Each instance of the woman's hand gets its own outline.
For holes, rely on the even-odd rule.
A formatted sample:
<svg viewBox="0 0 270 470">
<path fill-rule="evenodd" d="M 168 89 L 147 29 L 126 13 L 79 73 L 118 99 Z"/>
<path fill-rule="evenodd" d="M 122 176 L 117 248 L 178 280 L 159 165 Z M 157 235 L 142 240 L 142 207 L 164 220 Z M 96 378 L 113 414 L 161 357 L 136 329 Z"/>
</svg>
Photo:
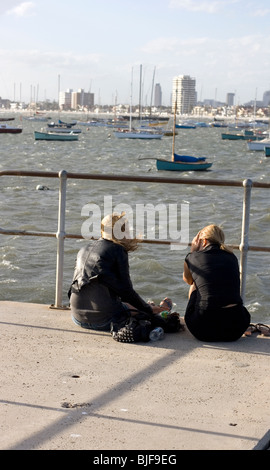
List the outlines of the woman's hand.
<svg viewBox="0 0 270 470">
<path fill-rule="evenodd" d="M 158 314 L 162 312 L 163 310 L 164 312 L 164 308 L 157 306 L 155 306 L 151 305 L 153 313 L 156 314 Z"/>
<path fill-rule="evenodd" d="M 200 250 L 201 245 L 200 232 L 198 232 L 198 233 L 194 238 L 192 241 L 191 246 L 191 252 L 198 251 Z"/>
</svg>

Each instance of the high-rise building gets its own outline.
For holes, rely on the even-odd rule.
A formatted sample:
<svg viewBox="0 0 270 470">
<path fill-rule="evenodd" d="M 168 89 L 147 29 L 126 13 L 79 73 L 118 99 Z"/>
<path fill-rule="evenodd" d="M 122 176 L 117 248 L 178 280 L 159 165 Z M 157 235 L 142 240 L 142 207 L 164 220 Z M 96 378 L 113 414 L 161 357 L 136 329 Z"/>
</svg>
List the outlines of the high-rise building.
<svg viewBox="0 0 270 470">
<path fill-rule="evenodd" d="M 175 110 L 175 102 L 176 104 L 176 109 L 177 113 L 183 114 L 190 113 L 193 108 L 196 104 L 196 92 L 195 88 L 196 84 L 196 80 L 187 75 L 182 75 L 177 77 L 174 77 L 173 81 L 172 104 L 172 109 Z"/>
<path fill-rule="evenodd" d="M 67 91 L 63 92 L 59 92 L 59 108 L 64 109 L 71 109 L 71 101 L 72 89 L 68 89 Z"/>
<path fill-rule="evenodd" d="M 162 92 L 161 87 L 159 83 L 156 83 L 155 87 L 154 100 L 154 106 L 157 107 L 161 107 L 162 105 Z"/>
<path fill-rule="evenodd" d="M 227 95 L 226 102 L 227 106 L 233 106 L 234 104 L 234 100 L 235 94 L 233 93 L 227 93 Z"/>
<path fill-rule="evenodd" d="M 78 92 L 72 92 L 71 101 L 71 105 L 72 109 L 76 109 L 79 107 L 90 107 L 94 105 L 94 94 L 92 93 L 84 92 L 84 90 L 79 88 Z"/>
<path fill-rule="evenodd" d="M 270 105 L 270 91 L 265 91 L 263 95 L 263 106 L 266 107 Z"/>
</svg>

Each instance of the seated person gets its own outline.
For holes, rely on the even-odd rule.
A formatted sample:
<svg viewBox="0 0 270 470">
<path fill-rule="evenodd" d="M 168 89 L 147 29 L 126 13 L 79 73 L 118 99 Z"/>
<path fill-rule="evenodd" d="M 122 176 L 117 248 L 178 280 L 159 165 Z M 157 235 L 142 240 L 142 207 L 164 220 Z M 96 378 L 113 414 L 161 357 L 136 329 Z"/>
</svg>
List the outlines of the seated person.
<svg viewBox="0 0 270 470">
<path fill-rule="evenodd" d="M 157 306 L 151 306 L 141 298 L 134 289 L 130 278 L 128 257 L 128 253 L 138 248 L 138 240 L 129 237 L 128 221 L 124 216 L 124 212 L 120 215 L 115 213 L 105 217 L 101 223 L 101 238 L 95 242 L 91 242 L 80 250 L 77 257 L 73 280 L 69 293 L 72 318 L 74 322 L 82 327 L 97 330 L 110 331 L 111 322 L 118 322 L 130 316 L 131 312 L 137 310 L 148 313 L 159 313 L 164 309 Z"/>
<path fill-rule="evenodd" d="M 240 294 L 240 277 L 237 257 L 224 245 L 225 236 L 221 228 L 215 225 L 208 225 L 197 234 L 191 243 L 191 252 L 185 257 L 183 277 L 184 281 L 190 285 L 189 298 L 185 314 L 185 322 L 188 329 L 199 341 L 235 341 L 243 335 L 250 323 L 250 314 L 244 306 Z"/>
</svg>

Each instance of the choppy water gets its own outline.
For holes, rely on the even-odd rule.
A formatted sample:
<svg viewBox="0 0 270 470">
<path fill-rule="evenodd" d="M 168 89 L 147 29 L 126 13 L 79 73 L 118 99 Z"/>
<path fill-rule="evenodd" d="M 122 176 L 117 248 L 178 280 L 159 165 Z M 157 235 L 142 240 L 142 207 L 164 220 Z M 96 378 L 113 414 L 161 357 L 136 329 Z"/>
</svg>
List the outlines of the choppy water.
<svg viewBox="0 0 270 470">
<path fill-rule="evenodd" d="M 246 142 L 221 140 L 221 128 L 179 129 L 175 144 L 175 152 L 198 156 L 205 156 L 214 163 L 211 171 L 192 173 L 157 172 L 154 160 L 140 160 L 140 158 L 163 157 L 170 158 L 172 143 L 170 137 L 152 141 L 128 140 L 116 139 L 112 129 L 81 126 L 82 131 L 77 142 L 47 142 L 34 140 L 34 130 L 39 130 L 47 124 L 22 120 L 23 133 L 19 135 L 0 135 L 0 170 L 12 169 L 27 170 L 58 171 L 64 169 L 70 172 L 163 176 L 173 178 L 196 178 L 201 181 L 200 186 L 130 183 L 107 181 L 68 180 L 66 232 L 80 234 L 82 224 L 86 217 L 81 217 L 81 209 L 88 203 L 96 203 L 102 208 L 105 195 L 112 196 L 113 207 L 123 202 L 135 209 L 137 203 L 152 203 L 155 207 L 158 203 L 173 204 L 189 203 L 190 239 L 204 226 L 210 223 L 222 224 L 228 244 L 240 244 L 243 190 L 238 188 L 203 186 L 204 178 L 234 180 L 250 178 L 254 181 L 269 182 L 270 162 L 262 152 L 248 152 Z M 54 303 L 55 290 L 56 242 L 54 238 L 11 236 L 1 235 L 0 256 L 0 299 L 50 304 Z M 3 176 L 0 181 L 1 189 L 0 227 L 9 229 L 57 232 L 58 204 L 58 179 Z M 172 298 L 178 311 L 183 315 L 187 299 L 188 287 L 182 280 L 183 261 L 188 249 L 173 252 L 168 245 L 154 245 L 142 244 L 139 250 L 130 255 L 131 273 L 135 289 L 145 298 L 158 301 L 167 294 Z M 248 256 L 248 271 L 246 291 L 246 303 L 254 321 L 264 321 L 270 323 L 269 253 L 250 252 Z M 269 228 L 270 224 L 269 189 L 257 189 L 253 188 L 250 223 L 250 245 L 270 246 Z M 65 247 L 64 293 L 68 290 L 72 278 L 76 254 L 85 241 L 66 239 Z M 43 184 L 49 187 L 49 191 L 36 191 L 37 184 Z M 67 303 L 69 299 L 65 295 L 62 303 Z M 74 116 L 65 116 L 64 119 L 74 119 Z M 20 121 L 17 117 L 14 124 L 19 125 Z M 240 258 L 237 249 L 234 253 Z"/>
</svg>

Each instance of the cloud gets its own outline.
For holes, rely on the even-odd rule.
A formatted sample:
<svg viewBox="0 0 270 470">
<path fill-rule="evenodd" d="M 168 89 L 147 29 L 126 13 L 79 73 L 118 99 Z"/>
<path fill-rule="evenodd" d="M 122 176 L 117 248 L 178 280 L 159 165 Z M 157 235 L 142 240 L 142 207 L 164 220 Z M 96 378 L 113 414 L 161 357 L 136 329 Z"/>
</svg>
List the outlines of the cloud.
<svg viewBox="0 0 270 470">
<path fill-rule="evenodd" d="M 203 12 L 212 14 L 217 12 L 223 9 L 223 7 L 227 7 L 231 4 L 239 3 L 239 0 L 206 0 L 208 1 L 200 0 L 171 0 L 169 6 L 173 8 L 181 9 L 194 12 Z"/>
<path fill-rule="evenodd" d="M 262 17 L 266 16 L 270 14 L 270 9 L 260 9 L 256 10 L 253 10 L 252 12 L 252 16 Z"/>
<path fill-rule="evenodd" d="M 144 45 L 141 50 L 143 52 L 148 54 L 157 53 L 159 54 L 169 52 L 174 52 L 178 50 L 184 50 L 181 48 L 186 48 L 186 51 L 190 54 L 192 48 L 199 47 L 207 42 L 207 38 L 189 38 L 184 40 L 179 38 L 173 38 L 175 37 L 169 38 L 162 37 L 153 40 Z"/>
<path fill-rule="evenodd" d="M 24 64 L 25 67 L 29 66 L 32 68 L 42 68 L 40 69 L 48 68 L 52 69 L 56 67 L 59 68 L 77 68 L 75 67 L 85 68 L 94 64 L 98 64 L 102 58 L 99 54 L 87 54 L 83 55 L 79 54 L 75 54 L 72 52 L 68 52 L 60 53 L 62 52 L 41 51 L 36 49 L 28 50 L 18 50 L 12 51 L 5 49 L 0 49 L 0 58 L 2 63 L 11 64 Z"/>
<path fill-rule="evenodd" d="M 15 6 L 14 7 L 14 8 L 8 10 L 7 13 L 7 14 L 11 15 L 15 15 L 20 17 L 27 16 L 31 15 L 34 7 L 36 5 L 32 2 L 11 2 L 19 5 Z"/>
</svg>

